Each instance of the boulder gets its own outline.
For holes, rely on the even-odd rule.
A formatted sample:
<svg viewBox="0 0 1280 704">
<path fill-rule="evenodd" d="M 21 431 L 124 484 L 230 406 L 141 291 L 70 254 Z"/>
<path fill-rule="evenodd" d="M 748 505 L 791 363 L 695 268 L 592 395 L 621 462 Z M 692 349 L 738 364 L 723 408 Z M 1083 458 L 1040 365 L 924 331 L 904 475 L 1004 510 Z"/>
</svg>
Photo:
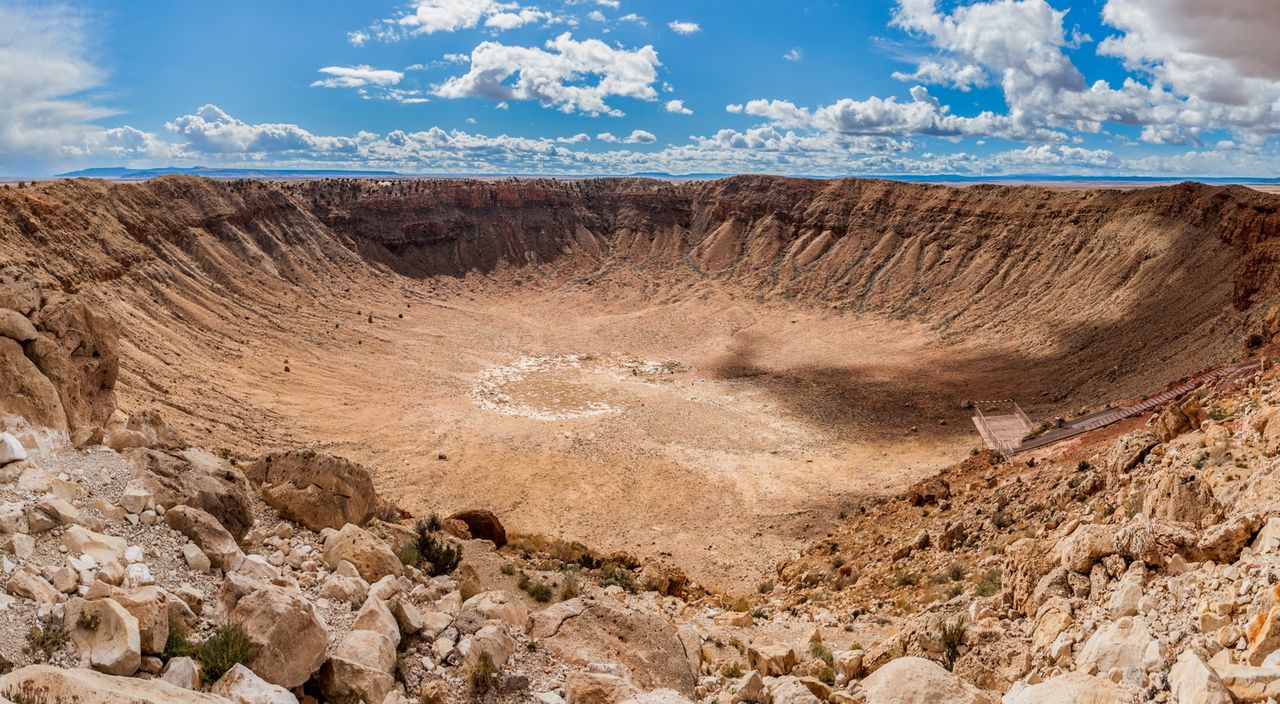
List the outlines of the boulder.
<svg viewBox="0 0 1280 704">
<path fill-rule="evenodd" d="M 1095 563 L 1103 558 L 1116 552 L 1116 533 L 1114 527 L 1106 525 L 1082 524 L 1069 535 L 1061 540 L 1056 549 L 1062 566 L 1076 573 L 1087 574 Z"/>
<path fill-rule="evenodd" d="M 146 680 L 105 674 L 87 669 L 66 669 L 48 665 L 29 665 L 0 677 L 0 691 L 28 694 L 27 701 L 59 702 L 93 704 L 230 704 L 229 700 L 216 695 L 202 693 L 179 687 L 160 679 Z"/>
<path fill-rule="evenodd" d="M 1263 523 L 1263 517 L 1259 514 L 1240 514 L 1232 517 L 1221 523 L 1210 527 L 1202 533 L 1194 551 L 1202 560 L 1212 560 L 1220 563 L 1229 564 L 1235 562 L 1244 548 Z M 1259 548 L 1255 545 L 1255 550 Z"/>
<path fill-rule="evenodd" d="M 332 570 L 337 569 L 338 563 L 345 560 L 355 566 L 361 577 L 372 584 L 386 575 L 400 575 L 403 571 L 402 563 L 386 544 L 367 531 L 353 524 L 346 524 L 339 531 L 328 536 L 324 542 L 323 559 L 326 566 Z"/>
<path fill-rule="evenodd" d="M 687 695 L 693 692 L 696 678 L 674 624 L 662 611 L 639 608 L 616 601 L 607 595 L 581 597 L 583 608 L 575 614 L 567 612 L 552 635 L 542 638 L 538 643 L 548 652 L 570 665 L 585 667 L 593 663 L 610 662 L 620 664 L 630 672 L 631 680 L 642 689 L 669 688 Z"/>
<path fill-rule="evenodd" d="M 171 621 L 177 613 L 186 610 L 185 605 L 162 589 L 153 585 L 129 588 L 123 587 L 112 587 L 110 596 L 137 619 L 142 653 L 152 655 L 163 653 L 168 638 Z"/>
<path fill-rule="evenodd" d="M 35 339 L 38 334 L 33 324 L 22 314 L 11 309 L 0 308 L 0 337 L 6 337 L 18 342 L 27 342 Z"/>
<path fill-rule="evenodd" d="M 1050 678 L 1037 684 L 1020 687 L 1010 691 L 1003 699 L 1003 704 L 1135 704 L 1136 698 L 1111 681 L 1082 672 L 1073 672 Z"/>
<path fill-rule="evenodd" d="M 1122 436 L 1114 441 L 1108 451 L 1103 461 L 1102 468 L 1104 472 L 1113 475 L 1127 473 L 1138 464 L 1142 462 L 1150 451 L 1159 443 L 1159 439 L 1149 432 L 1142 430 Z"/>
<path fill-rule="evenodd" d="M 635 687 L 625 678 L 612 674 L 589 672 L 569 672 L 565 682 L 565 704 L 618 704 L 639 693 Z"/>
<path fill-rule="evenodd" d="M 363 466 L 342 458 L 311 450 L 298 450 L 271 453 L 260 458 L 247 469 L 248 478 L 259 487 L 264 501 L 278 510 L 285 517 L 316 531 L 326 528 L 340 529 L 346 524 L 363 525 L 372 517 L 377 507 L 377 496 L 369 473 Z"/>
<path fill-rule="evenodd" d="M 1097 629 L 1084 644 L 1076 658 L 1077 669 L 1085 669 L 1091 666 L 1096 666 L 1098 672 L 1106 673 L 1115 667 L 1123 671 L 1128 668 L 1144 669 L 1144 654 L 1153 640 L 1143 617 L 1122 617 Z"/>
<path fill-rule="evenodd" d="M 1269 666 L 1257 667 L 1246 665 L 1234 665 L 1228 664 L 1214 668 L 1221 680 L 1238 704 L 1260 704 L 1280 698 L 1280 667 Z"/>
<path fill-rule="evenodd" d="M 8 266 L 0 269 L 0 308 L 11 309 L 28 317 L 39 309 L 41 301 L 41 289 L 35 278 L 24 268 L 17 266 Z"/>
<path fill-rule="evenodd" d="M 471 643 L 471 652 L 483 652 L 488 654 L 496 668 L 503 668 L 514 653 L 516 646 L 509 629 L 503 621 L 490 621 L 472 636 Z"/>
<path fill-rule="evenodd" d="M 797 664 L 799 659 L 795 649 L 787 645 L 770 641 L 761 640 L 752 643 L 747 649 L 746 655 L 749 667 L 765 677 L 788 675 Z"/>
<path fill-rule="evenodd" d="M 23 568 L 15 571 L 6 586 L 7 593 L 30 599 L 39 603 L 52 604 L 57 603 L 60 599 L 60 593 L 47 580 Z"/>
<path fill-rule="evenodd" d="M 117 451 L 138 447 L 166 450 L 178 450 L 188 447 L 188 443 L 177 428 L 163 419 L 159 411 L 151 409 L 130 414 L 126 420 L 118 411 L 109 423 L 106 430 L 106 445 Z"/>
<path fill-rule="evenodd" d="M 891 661 L 861 681 L 866 704 L 994 704 L 994 698 L 961 679 L 931 660 L 917 657 L 902 657 Z"/>
<path fill-rule="evenodd" d="M 165 523 L 188 538 L 213 566 L 228 571 L 236 568 L 243 558 L 243 554 L 235 540 L 217 519 L 203 510 L 185 505 L 178 505 L 167 510 L 164 517 Z M 198 561 L 198 557 L 192 556 Z"/>
<path fill-rule="evenodd" d="M 299 590 L 272 585 L 229 579 L 223 583 L 221 598 L 228 611 L 227 622 L 239 622 L 258 650 L 257 656 L 247 665 L 256 673 L 272 684 L 292 689 L 305 683 L 323 664 L 328 638 L 328 631 L 311 602 Z M 245 589 L 252 590 L 242 596 L 237 596 Z"/>
<path fill-rule="evenodd" d="M 497 548 L 501 548 L 507 544 L 507 538 L 505 529 L 495 514 L 487 509 L 472 509 L 454 513 L 445 519 L 458 521 L 466 525 L 470 536 L 474 539 L 487 540 L 494 543 Z"/>
<path fill-rule="evenodd" d="M 1221 522 L 1225 515 L 1225 511 L 1206 482 L 1194 476 L 1166 470 L 1158 473 L 1152 482 L 1144 500 L 1143 512 L 1147 517 L 1202 527 L 1207 527 Z"/>
<path fill-rule="evenodd" d="M 76 597 L 68 601 L 65 607 L 65 628 L 69 631 L 78 651 L 89 663 L 92 668 L 108 674 L 127 676 L 136 672 L 141 663 L 140 631 L 137 619 L 115 600 L 108 598 L 89 601 Z"/>
<path fill-rule="evenodd" d="M 1131 563 L 1108 601 L 1107 608 L 1113 618 L 1138 615 L 1139 602 L 1142 598 L 1146 575 L 1142 562 L 1136 561 Z"/>
<path fill-rule="evenodd" d="M 370 598 L 362 608 L 357 620 L 321 669 L 318 678 L 320 689 L 327 701 L 337 704 L 357 704 L 361 702 L 382 701 L 395 685 L 394 672 L 399 635 L 393 617 L 377 599 Z"/>
<path fill-rule="evenodd" d="M 160 679 L 173 685 L 190 690 L 198 689 L 200 685 L 200 676 L 201 666 L 199 662 L 190 657 L 181 656 L 169 659 L 161 672 Z"/>
<path fill-rule="evenodd" d="M 62 542 L 72 553 L 88 555 L 100 564 L 114 559 L 118 560 L 122 557 L 127 547 L 127 541 L 123 538 L 98 533 L 74 524 L 63 533 Z"/>
<path fill-rule="evenodd" d="M 1185 650 L 1170 670 L 1168 678 L 1173 701 L 1183 704 L 1232 704 L 1232 697 L 1226 686 L 1216 672 L 1211 668 L 1192 650 Z"/>
<path fill-rule="evenodd" d="M 0 416 L 16 416 L 25 418 L 28 423 L 38 427 L 45 427 L 65 433 L 68 429 L 66 413 L 56 387 L 24 353 L 19 343 L 6 337 L 0 337 Z"/>
<path fill-rule="evenodd" d="M 934 504 L 947 499 L 951 496 L 950 484 L 940 476 L 933 476 L 924 479 L 909 487 L 906 493 L 906 499 L 911 505 L 916 506 Z"/>
<path fill-rule="evenodd" d="M 772 678 L 767 687 L 772 704 L 821 704 L 823 700 L 813 693 L 804 681 L 796 677 L 784 676 L 785 677 Z"/>
<path fill-rule="evenodd" d="M 1262 665 L 1267 656 L 1280 649 L 1280 606 L 1272 606 L 1269 610 L 1260 613 L 1250 621 L 1247 631 L 1248 644 L 1245 653 L 1245 659 L 1248 664 L 1256 666 Z"/>
<path fill-rule="evenodd" d="M 135 447 L 125 453 L 132 460 L 133 471 L 130 483 L 151 494 L 158 505 L 166 509 L 181 505 L 197 508 L 211 515 L 238 541 L 253 524 L 253 517 L 249 483 L 242 473 L 208 452 L 194 448 L 178 452 L 168 452 Z"/>
<path fill-rule="evenodd" d="M 118 331 L 114 322 L 106 312 L 74 296 L 54 293 L 47 296 L 40 310 L 31 317 L 39 335 L 25 347 L 27 354 L 56 387 L 65 410 L 70 430 L 88 427 L 104 427 L 117 407 L 114 389 L 118 373 L 119 347 Z"/>
<path fill-rule="evenodd" d="M 488 591 L 475 595 L 462 604 L 462 611 L 464 615 L 470 612 L 478 613 L 481 621 L 494 619 L 502 621 L 513 627 L 524 627 L 528 619 L 528 610 L 523 601 L 511 594 L 503 591 Z"/>
<path fill-rule="evenodd" d="M 211 693 L 225 698 L 236 704 L 298 704 L 298 699 L 289 690 L 261 679 L 253 671 L 241 664 L 236 664 L 224 674 L 210 689 Z"/>
<path fill-rule="evenodd" d="M 1171 403 L 1156 417 L 1151 429 L 1160 440 L 1166 442 L 1185 432 L 1199 428 L 1204 419 L 1197 396 L 1191 395 L 1183 399 Z"/>
<path fill-rule="evenodd" d="M 1274 554 L 1280 551 L 1280 516 L 1273 516 L 1268 518 L 1250 544 L 1253 551 L 1260 554 Z"/>
<path fill-rule="evenodd" d="M 1116 553 L 1131 560 L 1139 560 L 1153 567 L 1162 567 L 1175 555 L 1179 555 L 1195 557 L 1195 551 L 1198 541 L 1197 537 L 1188 530 L 1175 525 L 1148 519 L 1135 519 L 1116 532 Z"/>
<path fill-rule="evenodd" d="M 28 454 L 25 448 L 19 440 L 12 434 L 6 432 L 0 434 L 0 466 L 14 462 L 27 459 Z"/>
</svg>

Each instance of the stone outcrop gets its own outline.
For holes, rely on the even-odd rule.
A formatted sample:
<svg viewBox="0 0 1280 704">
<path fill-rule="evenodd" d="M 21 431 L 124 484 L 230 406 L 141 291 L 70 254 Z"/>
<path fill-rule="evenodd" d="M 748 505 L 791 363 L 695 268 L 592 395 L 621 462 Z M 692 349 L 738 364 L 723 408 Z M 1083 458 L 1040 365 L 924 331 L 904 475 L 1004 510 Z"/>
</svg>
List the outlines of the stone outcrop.
<svg viewBox="0 0 1280 704">
<path fill-rule="evenodd" d="M 67 417 L 57 388 L 24 353 L 18 342 L 5 337 L 0 337 L 0 416 L 13 416 L 22 417 L 32 424 L 65 432 L 67 428 Z"/>
<path fill-rule="evenodd" d="M 233 537 L 218 520 L 208 513 L 199 509 L 184 505 L 170 507 L 164 517 L 165 523 L 191 540 L 208 559 L 212 565 L 224 570 L 230 570 L 238 567 L 244 555 Z"/>
<path fill-rule="evenodd" d="M 345 459 L 312 450 L 269 453 L 249 466 L 246 472 L 249 479 L 258 486 L 264 501 L 278 510 L 286 517 L 316 531 L 326 528 L 341 529 L 345 524 L 363 525 L 372 517 L 377 507 L 378 499 L 368 472 L 363 466 Z"/>
<path fill-rule="evenodd" d="M 914 657 L 903 657 L 891 661 L 861 681 L 861 688 L 866 704 L 996 704 L 997 699 L 955 676 L 933 661 Z"/>
<path fill-rule="evenodd" d="M 0 676 L 0 691 L 29 694 L 29 702 L 80 702 L 98 704 L 232 704 L 229 700 L 216 695 L 191 691 L 158 679 L 148 680 L 110 675 L 86 669 L 64 669 L 49 665 L 31 665 Z"/>
<path fill-rule="evenodd" d="M 345 561 L 354 565 L 362 578 L 369 582 L 375 582 L 385 576 L 401 574 L 403 569 L 401 561 L 386 544 L 367 531 L 352 524 L 347 524 L 327 538 L 324 543 L 323 558 L 326 566 L 335 570 L 340 562 Z"/>
<path fill-rule="evenodd" d="M 494 513 L 486 509 L 472 509 L 458 512 L 448 516 L 446 520 L 458 521 L 466 525 L 468 534 L 475 539 L 487 540 L 494 543 L 497 548 L 501 548 L 507 544 L 507 537 L 505 529 L 500 521 Z"/>
<path fill-rule="evenodd" d="M 26 352 L 57 389 L 65 411 L 69 428 L 73 432 L 82 428 L 105 426 L 116 407 L 114 388 L 118 374 L 119 360 L 119 335 L 115 322 L 103 311 L 76 297 L 54 292 L 46 297 L 41 308 L 31 317 L 39 336 L 27 345 Z"/>
<path fill-rule="evenodd" d="M 149 449 L 133 449 L 126 452 L 134 467 L 130 483 L 135 484 L 154 497 L 156 503 L 167 509 L 181 504 L 197 508 L 211 515 L 238 541 L 252 525 L 253 517 L 248 481 L 241 472 L 219 458 L 202 450 L 190 449 L 175 453 Z"/>
<path fill-rule="evenodd" d="M 142 654 L 138 620 L 115 600 L 107 598 L 90 601 L 74 597 L 65 606 L 65 625 L 79 651 L 94 669 L 113 675 L 131 676 L 140 667 Z"/>
<path fill-rule="evenodd" d="M 329 631 L 311 603 L 302 593 L 294 589 L 266 584 L 253 585 L 253 590 L 241 596 L 236 594 L 239 589 L 228 582 L 223 585 L 222 598 L 228 621 L 240 624 L 258 649 L 257 656 L 247 664 L 251 670 L 268 682 L 287 688 L 298 687 L 307 681 L 323 664 Z"/>
</svg>

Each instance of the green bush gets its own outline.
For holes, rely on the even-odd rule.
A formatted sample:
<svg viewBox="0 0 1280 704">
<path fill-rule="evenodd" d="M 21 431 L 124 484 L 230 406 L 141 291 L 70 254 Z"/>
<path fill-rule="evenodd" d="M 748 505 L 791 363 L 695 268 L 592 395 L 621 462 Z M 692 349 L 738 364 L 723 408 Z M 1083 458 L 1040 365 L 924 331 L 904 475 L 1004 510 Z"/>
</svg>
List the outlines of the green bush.
<svg viewBox="0 0 1280 704">
<path fill-rule="evenodd" d="M 953 669 L 958 656 L 960 647 L 964 645 L 967 633 L 967 624 L 965 615 L 960 615 L 953 621 L 947 622 L 941 625 L 941 642 L 943 647 L 942 664 L 949 671 Z"/>
<path fill-rule="evenodd" d="M 171 620 L 165 646 L 162 654 L 166 660 L 178 657 L 194 657 L 198 655 L 198 647 L 189 640 L 189 632 L 184 622 Z"/>
<path fill-rule="evenodd" d="M 453 546 L 442 540 L 437 539 L 433 532 L 420 528 L 417 548 L 419 559 L 427 562 L 430 566 L 428 571 L 431 576 L 439 576 L 446 575 L 454 571 L 460 562 L 462 555 L 462 545 Z"/>
<path fill-rule="evenodd" d="M 982 597 L 992 596 L 1000 591 L 1002 583 L 1001 574 L 998 569 L 991 569 L 986 572 L 977 583 L 975 590 L 976 595 Z"/>
<path fill-rule="evenodd" d="M 28 641 L 25 651 L 34 657 L 38 657 L 46 661 L 67 643 L 71 636 L 60 620 L 49 616 L 38 625 L 33 625 L 28 632 Z"/>
<path fill-rule="evenodd" d="M 252 660 L 257 656 L 257 648 L 251 641 L 242 625 L 238 623 L 228 623 L 218 628 L 200 647 L 197 657 L 202 664 L 201 676 L 204 681 L 212 683 L 237 664 L 242 664 Z"/>
<path fill-rule="evenodd" d="M 541 603 L 545 603 L 551 600 L 553 593 L 551 587 L 544 582 L 538 581 L 530 585 L 528 592 L 535 600 Z"/>
</svg>

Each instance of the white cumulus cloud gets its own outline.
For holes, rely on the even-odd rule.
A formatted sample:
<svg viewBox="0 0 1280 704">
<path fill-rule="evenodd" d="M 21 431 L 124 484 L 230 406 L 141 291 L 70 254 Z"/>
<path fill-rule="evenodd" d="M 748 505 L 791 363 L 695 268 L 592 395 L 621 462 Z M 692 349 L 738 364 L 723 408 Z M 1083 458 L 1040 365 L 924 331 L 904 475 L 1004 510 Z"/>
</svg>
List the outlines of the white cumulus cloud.
<svg viewBox="0 0 1280 704">
<path fill-rule="evenodd" d="M 667 24 L 670 29 L 678 34 L 685 35 L 691 35 L 700 31 L 701 27 L 698 23 L 687 21 L 672 21 Z"/>
<path fill-rule="evenodd" d="M 693 114 L 692 110 L 686 107 L 683 100 L 675 99 L 668 101 L 665 105 L 666 112 L 687 115 Z"/>
<path fill-rule="evenodd" d="M 651 45 L 631 50 L 611 46 L 595 39 L 577 41 L 567 32 L 547 41 L 545 48 L 510 46 L 497 42 L 484 42 L 473 49 L 470 60 L 470 70 L 464 75 L 452 77 L 436 87 L 435 95 L 446 98 L 481 97 L 499 101 L 518 100 L 534 100 L 562 111 L 621 116 L 624 112 L 607 104 L 605 100 L 614 96 L 655 101 L 657 94 L 653 86 L 657 79 L 658 55 Z"/>
</svg>

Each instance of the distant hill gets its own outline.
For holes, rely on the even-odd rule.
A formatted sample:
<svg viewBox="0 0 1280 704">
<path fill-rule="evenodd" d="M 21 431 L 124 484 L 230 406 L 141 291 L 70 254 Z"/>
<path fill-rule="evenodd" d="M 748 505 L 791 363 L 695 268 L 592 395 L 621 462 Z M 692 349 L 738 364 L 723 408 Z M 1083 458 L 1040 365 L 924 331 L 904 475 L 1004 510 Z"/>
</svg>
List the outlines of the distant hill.
<svg viewBox="0 0 1280 704">
<path fill-rule="evenodd" d="M 197 167 L 160 167 L 148 169 L 133 169 L 121 167 L 111 167 L 91 168 L 59 174 L 60 178 L 93 178 L 115 180 L 145 180 L 166 175 L 178 174 L 220 179 L 251 179 L 256 178 L 271 179 L 312 178 L 349 178 L 400 177 L 403 175 L 391 171 L 262 169 L 218 168 Z"/>
<path fill-rule="evenodd" d="M 521 174 L 408 174 L 392 171 L 324 169 L 264 169 L 195 167 L 161 167 L 146 169 L 115 167 L 92 168 L 58 174 L 58 178 L 93 178 L 111 180 L 140 181 L 173 174 L 191 175 L 217 179 L 279 179 L 352 178 L 446 178 L 495 180 L 519 178 L 550 178 L 571 180 L 616 177 L 604 174 L 559 175 Z M 1017 174 L 978 176 L 947 174 L 920 175 L 916 174 L 817 176 L 799 175 L 795 177 L 825 180 L 844 178 L 869 178 L 911 182 L 976 184 L 983 183 L 1010 184 L 1060 183 L 1095 184 L 1099 186 L 1131 184 L 1170 184 L 1187 181 L 1215 184 L 1280 184 L 1280 177 L 1198 177 L 1058 175 L 1025 173 Z M 631 173 L 631 177 L 681 181 L 718 180 L 736 175 L 728 173 L 698 173 L 676 174 L 665 172 L 649 171 Z"/>
</svg>

